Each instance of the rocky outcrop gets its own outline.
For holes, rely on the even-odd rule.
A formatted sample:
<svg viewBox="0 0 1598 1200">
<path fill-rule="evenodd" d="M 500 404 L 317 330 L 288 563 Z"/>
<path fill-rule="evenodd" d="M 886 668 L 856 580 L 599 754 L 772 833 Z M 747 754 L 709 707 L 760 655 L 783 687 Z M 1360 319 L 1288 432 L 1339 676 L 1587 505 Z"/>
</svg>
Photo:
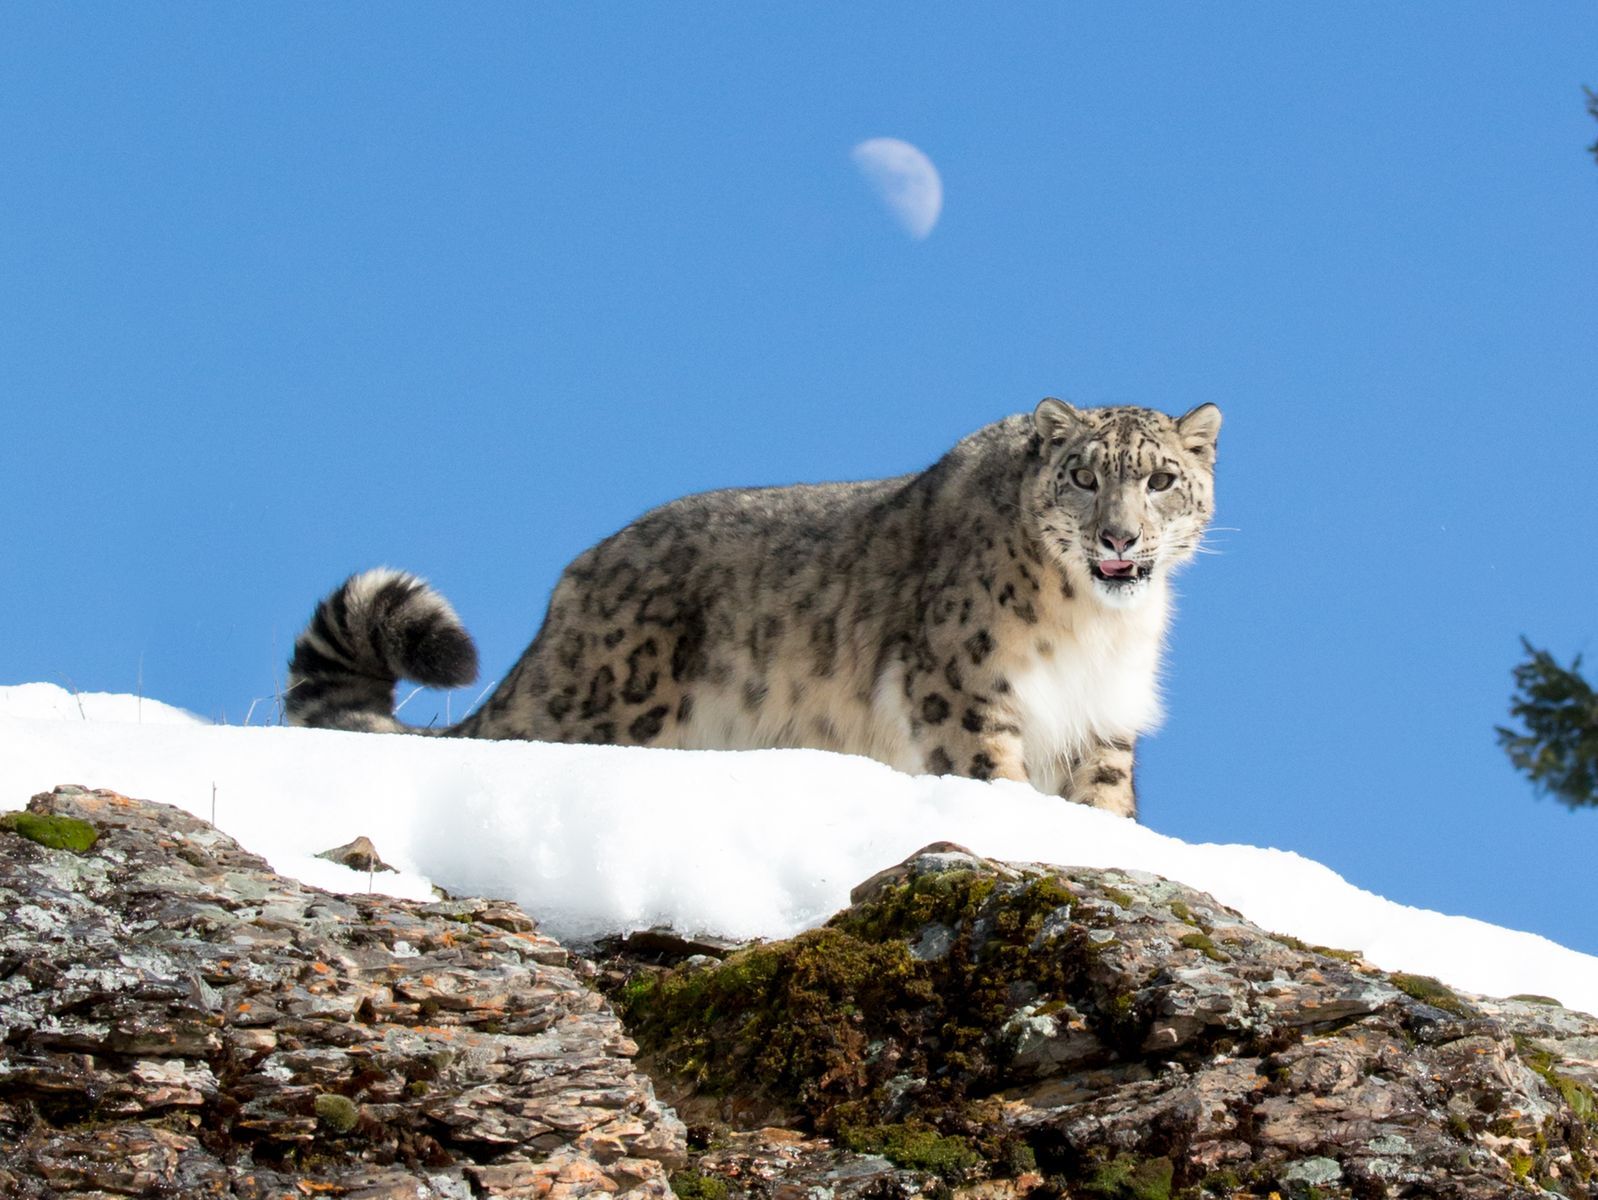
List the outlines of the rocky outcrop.
<svg viewBox="0 0 1598 1200">
<path fill-rule="evenodd" d="M 918 1195 L 984 1200 L 1429 1197 L 1596 1196 L 1598 1021 L 1537 998 L 1497 1001 L 1455 993 L 1430 979 L 1381 973 L 1355 956 L 1264 932 L 1200 892 L 1148 875 L 990 862 L 948 845 L 932 847 L 865 883 L 829 925 L 783 943 L 742 947 L 655 930 L 615 941 L 599 970 L 544 937 L 516 906 L 482 899 L 418 904 L 374 895 L 336 896 L 281 878 L 214 828 L 173 808 L 64 787 L 0 822 L 0 1197 L 339 1197 L 400 1198 L 643 1196 L 692 1200 L 893 1200 Z"/>
<path fill-rule="evenodd" d="M 218 830 L 176 809 L 77 788 L 59 788 L 0 835 L 0 1195 L 10 1198 L 92 1196 L 421 1198 L 667 1196 L 669 1170 L 684 1160 L 684 1130 L 630 1061 L 635 1048 L 605 1001 L 572 968 L 577 964 L 514 905 L 476 900 L 418 904 L 375 895 L 337 896 L 285 880 Z"/>
<path fill-rule="evenodd" d="M 722 1196 L 782 1195 L 782 1155 L 832 1173 L 832 1196 L 907 1194 L 935 1183 L 1059 1197 L 1499 1197 L 1540 1192 L 1592 1197 L 1598 1021 L 1537 1000 L 1491 1001 L 1457 994 L 1430 979 L 1381 973 L 1348 953 L 1310 947 L 1259 929 L 1204 894 L 1150 875 L 994 863 L 947 846 L 930 848 L 855 890 L 854 903 L 825 927 L 781 944 L 752 947 L 718 962 L 701 957 L 668 972 L 638 971 L 617 990 L 627 1020 L 711 1148 L 695 1163 L 701 1185 Z M 776 1120 L 817 1130 L 855 1159 L 729 1142 L 721 1129 Z"/>
</svg>

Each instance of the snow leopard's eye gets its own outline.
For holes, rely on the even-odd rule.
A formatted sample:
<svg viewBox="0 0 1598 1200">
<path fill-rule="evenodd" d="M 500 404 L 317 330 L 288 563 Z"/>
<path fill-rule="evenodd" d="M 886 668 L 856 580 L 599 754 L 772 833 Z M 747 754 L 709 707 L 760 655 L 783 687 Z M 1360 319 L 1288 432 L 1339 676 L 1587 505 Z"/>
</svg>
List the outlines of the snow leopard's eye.
<svg viewBox="0 0 1598 1200">
<path fill-rule="evenodd" d="M 1147 485 L 1150 491 L 1161 492 L 1168 490 L 1175 482 L 1175 475 L 1168 472 L 1156 472 L 1149 476 Z"/>
<path fill-rule="evenodd" d="M 1071 472 L 1071 480 L 1076 486 L 1084 490 L 1091 491 L 1097 488 L 1097 478 L 1091 470 L 1078 467 Z"/>
</svg>

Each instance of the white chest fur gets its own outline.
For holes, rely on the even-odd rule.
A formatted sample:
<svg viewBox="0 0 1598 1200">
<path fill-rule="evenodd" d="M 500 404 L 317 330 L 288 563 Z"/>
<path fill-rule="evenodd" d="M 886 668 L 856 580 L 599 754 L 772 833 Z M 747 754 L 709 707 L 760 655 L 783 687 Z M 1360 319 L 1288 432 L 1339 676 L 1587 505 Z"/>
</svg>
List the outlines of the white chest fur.
<svg viewBox="0 0 1598 1200">
<path fill-rule="evenodd" d="M 1027 774 L 1040 790 L 1056 791 L 1063 782 L 1070 758 L 1098 741 L 1133 737 L 1156 727 L 1161 717 L 1158 674 L 1170 609 L 1169 591 L 1157 580 L 1145 602 L 1130 610 L 1106 608 L 1083 596 L 1051 613 L 1055 619 L 1040 624 L 1030 646 L 1009 657 L 1009 678 L 1022 735 Z"/>
</svg>

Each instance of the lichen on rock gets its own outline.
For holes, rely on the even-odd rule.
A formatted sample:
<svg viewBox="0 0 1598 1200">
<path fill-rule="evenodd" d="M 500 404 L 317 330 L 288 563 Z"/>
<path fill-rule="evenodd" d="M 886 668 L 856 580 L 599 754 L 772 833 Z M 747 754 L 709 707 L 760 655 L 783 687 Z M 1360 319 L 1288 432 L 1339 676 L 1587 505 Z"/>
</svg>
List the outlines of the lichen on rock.
<svg viewBox="0 0 1598 1200">
<path fill-rule="evenodd" d="M 631 1061 L 635 1047 L 603 1000 L 572 969 L 580 964 L 512 904 L 464 899 L 425 905 L 378 895 L 337 896 L 284 879 L 219 831 L 174 808 L 79 787 L 34 798 L 29 815 L 95 826 L 101 835 L 89 855 L 15 838 L 0 856 L 0 907 L 15 918 L 0 926 L 0 1196 L 15 1200 L 84 1196 L 455 1198 L 505 1196 L 666 1198 L 670 1171 L 685 1164 L 685 1131 Z"/>
<path fill-rule="evenodd" d="M 684 1200 L 1188 1200 L 1429 1196 L 1475 1200 L 1539 1193 L 1598 1198 L 1598 1021 L 1539 997 L 1486 999 L 1260 930 L 1207 895 L 1148 874 L 993 862 L 941 843 L 868 880 L 829 924 L 784 942 L 743 947 L 656 931 L 615 943 L 622 958 L 597 970 L 551 941 L 512 903 L 465 899 L 420 904 L 371 895 L 336 896 L 283 879 L 209 825 L 177 810 L 78 787 L 35 798 L 28 815 L 90 824 L 99 834 L 86 853 L 12 835 L 0 862 L 0 1166 L 0 1195 L 27 1200 L 83 1195 L 435 1197 L 664 1198 L 672 1186 Z M 644 1064 L 692 1123 L 689 1130 L 658 1101 Z M 629 1030 L 589 983 L 606 982 Z"/>
</svg>

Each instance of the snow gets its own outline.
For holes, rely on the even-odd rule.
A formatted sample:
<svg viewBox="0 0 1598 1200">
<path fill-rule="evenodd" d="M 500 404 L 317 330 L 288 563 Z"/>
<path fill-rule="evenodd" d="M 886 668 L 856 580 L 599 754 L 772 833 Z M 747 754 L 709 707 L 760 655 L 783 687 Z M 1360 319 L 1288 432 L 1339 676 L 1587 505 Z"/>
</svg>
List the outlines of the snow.
<svg viewBox="0 0 1598 1200">
<path fill-rule="evenodd" d="M 869 760 L 812 751 L 715 752 L 475 741 L 210 724 L 170 706 L 139 697 L 71 694 L 49 683 L 0 688 L 0 801 L 11 807 L 60 783 L 75 783 L 173 804 L 213 822 L 283 873 L 334 891 L 377 890 L 425 900 L 434 882 L 455 894 L 512 897 L 554 936 L 579 943 L 604 933 L 662 924 L 737 938 L 790 936 L 846 906 L 850 887 L 931 842 L 947 840 L 996 859 L 1150 871 L 1207 891 L 1266 929 L 1318 944 L 1356 950 L 1382 968 L 1433 975 L 1458 988 L 1487 995 L 1540 994 L 1598 1013 L 1598 960 L 1535 935 L 1397 904 L 1348 884 L 1330 869 L 1291 852 L 1240 845 L 1188 844 L 1123 819 L 1046 797 L 1023 785 L 906 775 Z M 359 874 L 313 856 L 364 833 L 400 874 Z"/>
<path fill-rule="evenodd" d="M 33 718 L 142 724 L 203 724 L 203 719 L 191 713 L 154 700 L 121 694 L 71 692 L 50 683 L 32 683 L 0 688 L 0 717 Z"/>
</svg>

